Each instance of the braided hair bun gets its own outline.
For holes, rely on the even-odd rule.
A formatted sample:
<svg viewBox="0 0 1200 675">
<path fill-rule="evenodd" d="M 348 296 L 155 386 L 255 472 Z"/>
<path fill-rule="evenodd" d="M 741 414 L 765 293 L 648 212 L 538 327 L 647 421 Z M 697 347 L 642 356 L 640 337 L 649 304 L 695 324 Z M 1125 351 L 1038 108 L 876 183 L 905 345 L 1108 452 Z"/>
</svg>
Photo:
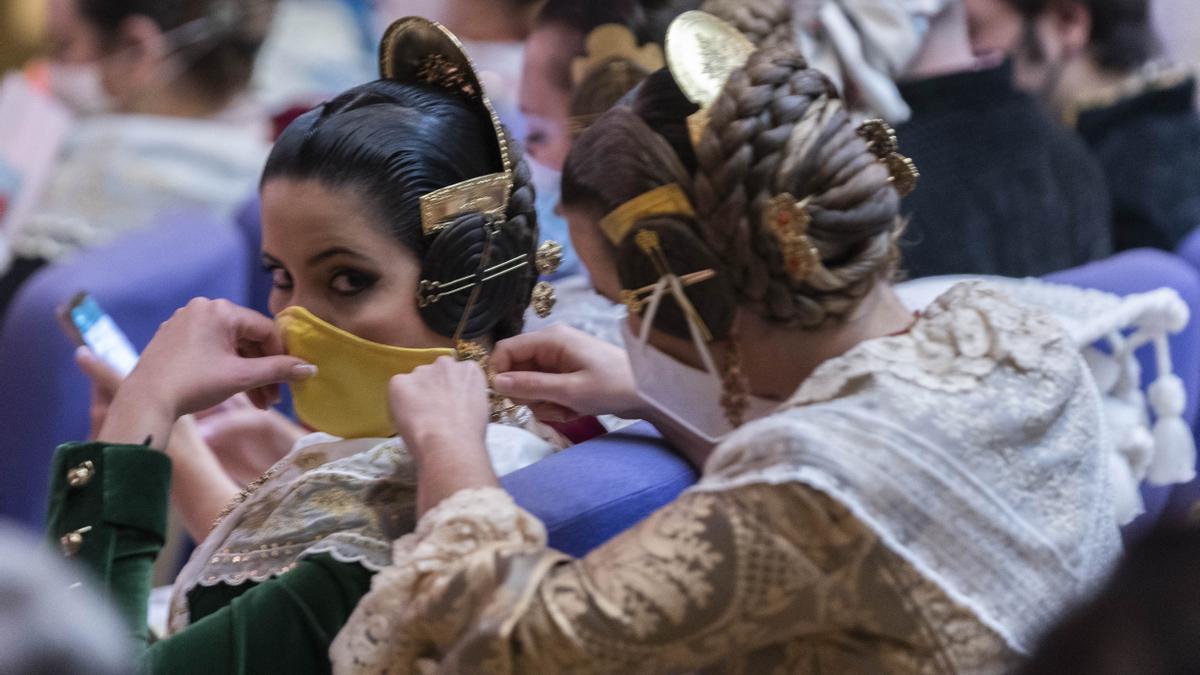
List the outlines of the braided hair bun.
<svg viewBox="0 0 1200 675">
<path fill-rule="evenodd" d="M 745 67 L 734 72 L 709 112 L 710 122 L 698 146 L 694 191 L 702 237 L 722 261 L 741 303 L 773 322 L 816 328 L 847 318 L 877 281 L 891 277 L 899 262 L 896 242 L 902 230 L 899 215 L 899 194 L 891 184 L 889 172 L 877 159 L 851 119 L 828 78 L 811 68 L 793 47 L 756 51 Z M 822 260 L 816 271 L 799 281 L 789 273 L 777 234 L 763 221 L 769 201 L 784 193 L 806 202 L 811 221 L 806 234 Z"/>
</svg>

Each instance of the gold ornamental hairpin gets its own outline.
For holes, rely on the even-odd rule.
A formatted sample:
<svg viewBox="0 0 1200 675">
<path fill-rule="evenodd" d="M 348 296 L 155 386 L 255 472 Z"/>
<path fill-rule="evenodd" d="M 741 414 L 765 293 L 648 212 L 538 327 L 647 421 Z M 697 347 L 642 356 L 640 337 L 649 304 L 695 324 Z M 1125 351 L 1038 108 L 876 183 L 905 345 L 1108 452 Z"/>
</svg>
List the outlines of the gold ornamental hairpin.
<svg viewBox="0 0 1200 675">
<path fill-rule="evenodd" d="M 638 314 L 650 300 L 641 296 L 652 295 L 663 281 L 675 277 L 679 289 L 713 278 L 718 274 L 712 269 L 707 269 L 677 277 L 672 271 L 662 246 L 660 234 L 652 230 L 642 228 L 635 236 L 635 244 L 652 262 L 660 280 L 654 284 L 633 290 L 622 290 L 620 297 L 631 313 Z M 684 292 L 672 293 L 682 310 L 699 330 L 705 342 L 711 342 L 713 337 L 706 324 Z"/>
<path fill-rule="evenodd" d="M 614 23 L 601 25 L 590 32 L 586 39 L 586 55 L 573 59 L 571 68 L 572 84 L 577 87 L 594 72 L 614 64 L 631 64 L 648 73 L 652 73 L 664 67 L 665 59 L 662 48 L 653 42 L 639 47 L 637 38 L 629 28 L 623 25 Z"/>
<path fill-rule="evenodd" d="M 763 218 L 765 228 L 774 235 L 779 244 L 789 276 L 798 283 L 807 280 L 822 263 L 820 253 L 808 236 L 808 229 L 812 219 L 807 207 L 809 198 L 799 201 L 789 193 L 783 193 L 771 199 L 764 209 Z"/>
<path fill-rule="evenodd" d="M 666 60 L 671 74 L 685 96 L 701 109 L 687 120 L 693 146 L 698 145 L 709 120 L 709 109 L 719 97 L 733 72 L 745 66 L 756 47 L 746 36 L 733 26 L 710 14 L 700 11 L 688 11 L 676 18 L 668 30 L 666 41 Z"/>
<path fill-rule="evenodd" d="M 480 104 L 488 114 L 492 124 L 502 164 L 501 172 L 473 178 L 432 192 L 419 199 L 423 233 L 427 236 L 437 233 L 462 216 L 471 213 L 482 213 L 501 222 L 505 216 L 513 184 L 513 165 L 506 135 L 497 113 L 481 84 L 477 71 L 456 36 L 437 22 L 418 17 L 408 17 L 396 21 L 388 29 L 381 42 L 379 57 L 381 77 L 392 81 L 427 84 L 459 93 Z"/>
<path fill-rule="evenodd" d="M 675 215 L 694 217 L 695 211 L 688 197 L 678 183 L 671 183 L 645 193 L 625 203 L 604 217 L 600 223 L 601 229 L 613 245 L 618 245 L 622 242 L 638 221 L 654 216 Z"/>
<path fill-rule="evenodd" d="M 920 176 L 915 163 L 909 158 L 899 153 L 898 140 L 894 130 L 887 122 L 881 119 L 868 119 L 857 128 L 858 133 L 867 143 L 869 149 L 889 171 L 891 182 L 901 197 L 908 196 L 915 188 Z"/>
</svg>

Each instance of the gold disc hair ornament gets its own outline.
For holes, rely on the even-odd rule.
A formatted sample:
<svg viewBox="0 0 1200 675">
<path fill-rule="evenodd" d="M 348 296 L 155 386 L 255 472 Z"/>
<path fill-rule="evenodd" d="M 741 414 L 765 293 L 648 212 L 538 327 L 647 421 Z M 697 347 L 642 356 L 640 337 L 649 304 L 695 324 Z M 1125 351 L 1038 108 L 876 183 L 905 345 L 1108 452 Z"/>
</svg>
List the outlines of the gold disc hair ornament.
<svg viewBox="0 0 1200 675">
<path fill-rule="evenodd" d="M 709 120 L 709 109 L 719 97 L 732 73 L 739 68 L 744 67 L 757 48 L 750 40 L 733 26 L 710 14 L 696 10 L 683 13 L 671 23 L 666 38 L 666 61 L 671 74 L 685 96 L 701 109 L 688 118 L 689 133 L 694 146 L 697 146 Z"/>
</svg>

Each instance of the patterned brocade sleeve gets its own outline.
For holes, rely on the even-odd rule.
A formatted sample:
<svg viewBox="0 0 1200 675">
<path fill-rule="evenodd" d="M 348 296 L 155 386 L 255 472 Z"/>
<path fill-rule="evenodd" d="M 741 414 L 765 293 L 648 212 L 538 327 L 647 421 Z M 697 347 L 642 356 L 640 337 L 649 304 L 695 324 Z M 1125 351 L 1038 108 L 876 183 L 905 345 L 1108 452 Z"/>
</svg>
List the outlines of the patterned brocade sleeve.
<svg viewBox="0 0 1200 675">
<path fill-rule="evenodd" d="M 423 517 L 415 533 L 397 541 L 393 565 L 376 576 L 372 589 L 334 644 L 332 653 L 337 673 L 405 673 L 429 669 L 447 673 L 664 672 L 701 668 L 740 653 L 828 629 L 833 613 L 856 612 L 852 597 L 838 597 L 876 551 L 876 538 L 824 495 L 800 486 L 752 486 L 723 493 L 688 493 L 580 561 L 546 548 L 544 527 L 499 489 L 461 491 Z M 795 644 L 790 655 L 775 655 L 795 664 Z"/>
</svg>

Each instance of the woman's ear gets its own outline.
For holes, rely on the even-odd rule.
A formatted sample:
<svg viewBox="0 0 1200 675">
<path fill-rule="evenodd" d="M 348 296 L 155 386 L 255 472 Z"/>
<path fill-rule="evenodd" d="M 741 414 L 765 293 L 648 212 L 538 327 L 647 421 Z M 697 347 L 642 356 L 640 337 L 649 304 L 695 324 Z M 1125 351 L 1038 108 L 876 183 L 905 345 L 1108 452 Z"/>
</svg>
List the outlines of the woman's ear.
<svg viewBox="0 0 1200 675">
<path fill-rule="evenodd" d="M 104 88 L 117 100 L 120 109 L 127 111 L 136 106 L 138 100 L 159 89 L 168 75 L 164 67 L 169 51 L 168 41 L 158 24 L 148 17 L 140 15 L 127 18 L 120 24 L 108 55 L 101 61 Z"/>
</svg>

